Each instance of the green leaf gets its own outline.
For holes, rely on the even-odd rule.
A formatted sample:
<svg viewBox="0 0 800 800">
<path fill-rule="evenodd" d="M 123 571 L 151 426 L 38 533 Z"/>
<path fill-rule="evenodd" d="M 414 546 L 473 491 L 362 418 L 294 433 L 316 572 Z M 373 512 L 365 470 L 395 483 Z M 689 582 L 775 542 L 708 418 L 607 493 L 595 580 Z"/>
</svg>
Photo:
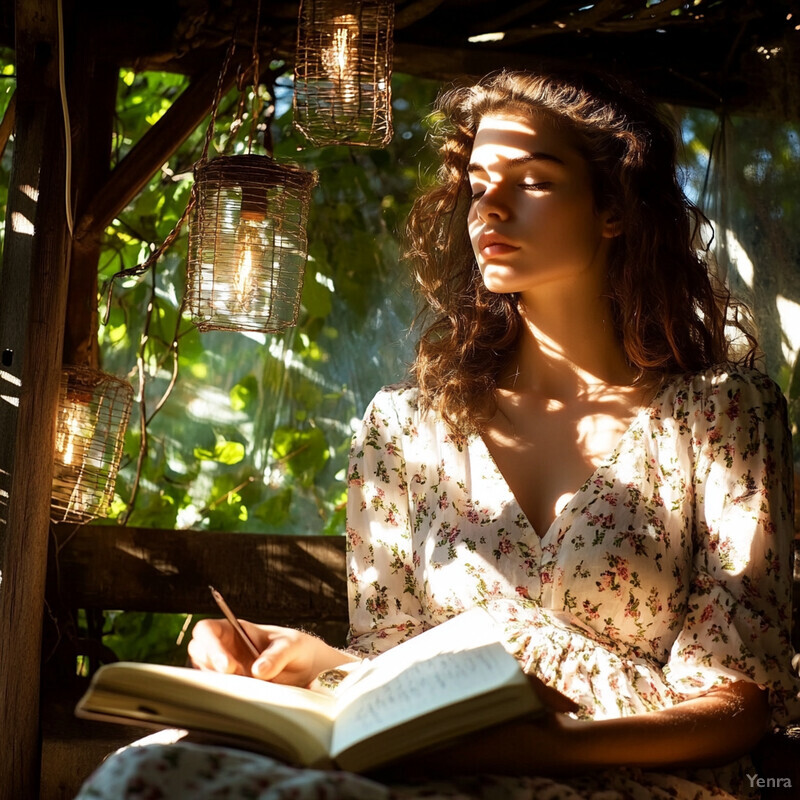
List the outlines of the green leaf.
<svg viewBox="0 0 800 800">
<path fill-rule="evenodd" d="M 258 382 L 253 374 L 249 374 L 233 387 L 230 391 L 230 396 L 231 408 L 235 411 L 245 411 L 251 408 L 258 397 Z"/>
<path fill-rule="evenodd" d="M 194 456 L 199 460 L 212 461 L 228 465 L 233 465 L 239 463 L 244 458 L 245 452 L 245 448 L 243 444 L 236 442 L 221 440 L 214 447 L 213 451 L 203 448 L 198 447 L 194 449 Z"/>
<path fill-rule="evenodd" d="M 274 434 L 272 446 L 272 455 L 287 472 L 304 486 L 310 486 L 313 482 L 316 475 L 322 470 L 329 458 L 329 452 L 326 438 L 322 430 L 318 428 L 299 430 L 288 427 L 278 427 Z"/>
</svg>

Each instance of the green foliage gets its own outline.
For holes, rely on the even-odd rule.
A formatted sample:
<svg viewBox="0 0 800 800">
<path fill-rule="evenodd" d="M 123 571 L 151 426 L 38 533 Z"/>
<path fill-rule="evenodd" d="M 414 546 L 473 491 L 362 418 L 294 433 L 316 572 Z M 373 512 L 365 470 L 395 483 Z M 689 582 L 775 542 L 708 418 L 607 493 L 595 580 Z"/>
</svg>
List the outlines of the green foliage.
<svg viewBox="0 0 800 800">
<path fill-rule="evenodd" d="M 15 67 L 13 52 L 0 47 L 0 119 L 4 118 L 16 87 Z M 0 206 L 4 220 L 8 199 L 8 178 L 11 170 L 12 150 L 8 146 L 0 159 L 0 174 L 3 178 L 0 182 Z M 5 233 L 5 225 L 0 227 L 0 258 L 2 256 Z"/>
<path fill-rule="evenodd" d="M 179 665 L 185 665 L 188 656 L 186 649 L 188 638 L 185 631 L 186 623 L 186 616 L 181 614 L 157 614 L 146 612 L 107 612 L 103 634 L 103 642 L 120 660 L 141 661 Z"/>
</svg>

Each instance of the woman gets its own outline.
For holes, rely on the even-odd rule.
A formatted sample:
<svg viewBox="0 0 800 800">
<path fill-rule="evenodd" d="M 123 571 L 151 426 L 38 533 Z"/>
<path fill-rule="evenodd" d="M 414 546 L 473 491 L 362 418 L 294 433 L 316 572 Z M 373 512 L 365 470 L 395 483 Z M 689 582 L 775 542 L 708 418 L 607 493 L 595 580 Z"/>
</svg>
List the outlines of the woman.
<svg viewBox="0 0 800 800">
<path fill-rule="evenodd" d="M 351 643 L 345 654 L 302 632 L 247 624 L 262 654 L 253 661 L 224 622 L 198 623 L 189 651 L 197 666 L 299 685 L 309 685 L 320 673 L 383 650 L 474 605 L 485 606 L 552 709 L 545 722 L 514 722 L 404 765 L 405 785 L 387 788 L 353 776 L 295 772 L 256 756 L 216 750 L 219 764 L 246 763 L 278 798 L 300 785 L 312 796 L 577 797 L 747 797 L 753 789 L 748 753 L 771 724 L 796 712 L 797 687 L 790 671 L 789 619 L 790 463 L 783 399 L 774 383 L 751 367 L 752 350 L 735 364 L 725 329 L 730 307 L 692 243 L 702 215 L 684 198 L 676 179 L 673 133 L 644 98 L 609 80 L 503 72 L 440 99 L 442 165 L 438 184 L 416 203 L 409 223 L 410 257 L 432 317 L 419 345 L 412 383 L 379 391 L 354 439 L 349 474 L 348 528 Z M 165 755 L 153 746 L 129 768 L 111 763 L 90 784 L 99 791 L 134 774 L 148 786 Z M 209 752 L 187 744 L 171 754 L 186 765 L 203 763 Z M 408 784 L 412 767 L 426 783 Z"/>
</svg>

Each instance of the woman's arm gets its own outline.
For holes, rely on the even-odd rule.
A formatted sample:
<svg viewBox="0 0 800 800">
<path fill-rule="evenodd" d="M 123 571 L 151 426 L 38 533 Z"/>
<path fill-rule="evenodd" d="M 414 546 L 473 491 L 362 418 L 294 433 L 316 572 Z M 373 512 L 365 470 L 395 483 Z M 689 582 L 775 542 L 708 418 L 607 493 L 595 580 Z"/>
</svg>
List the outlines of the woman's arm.
<svg viewBox="0 0 800 800">
<path fill-rule="evenodd" d="M 558 713 L 550 713 L 541 720 L 512 722 L 475 735 L 469 740 L 414 760 L 413 766 L 422 775 L 465 773 L 481 773 L 559 775 L 622 766 L 648 768 L 710 766 L 727 763 L 750 751 L 767 731 L 769 718 L 766 692 L 753 683 L 738 681 L 667 709 L 629 717 L 596 721 L 578 721 Z"/>
</svg>

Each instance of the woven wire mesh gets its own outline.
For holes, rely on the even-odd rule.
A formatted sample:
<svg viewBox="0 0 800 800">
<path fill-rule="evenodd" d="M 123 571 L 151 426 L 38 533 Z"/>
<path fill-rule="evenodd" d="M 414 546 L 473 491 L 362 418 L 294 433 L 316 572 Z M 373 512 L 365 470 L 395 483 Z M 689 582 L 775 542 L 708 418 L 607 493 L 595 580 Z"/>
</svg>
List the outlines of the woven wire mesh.
<svg viewBox="0 0 800 800">
<path fill-rule="evenodd" d="M 57 424 L 54 469 L 51 503 L 51 520 L 82 523 L 107 515 L 114 497 L 114 489 L 133 398 L 133 390 L 130 384 L 112 375 L 84 367 L 68 367 L 62 373 Z"/>
<path fill-rule="evenodd" d="M 391 100 L 391 82 L 394 12 L 394 1 L 385 0 L 302 0 L 300 7 L 294 77 L 294 124 L 313 145 L 347 144 L 369 146 L 383 146 L 392 139 Z"/>
<path fill-rule="evenodd" d="M 197 168 L 195 182 L 196 204 L 189 223 L 189 244 L 187 290 L 187 304 L 195 324 L 201 330 L 225 330 L 276 333 L 294 325 L 298 317 L 307 252 L 307 224 L 311 190 L 315 175 L 293 165 L 279 164 L 266 155 L 236 155 L 216 158 Z"/>
</svg>

